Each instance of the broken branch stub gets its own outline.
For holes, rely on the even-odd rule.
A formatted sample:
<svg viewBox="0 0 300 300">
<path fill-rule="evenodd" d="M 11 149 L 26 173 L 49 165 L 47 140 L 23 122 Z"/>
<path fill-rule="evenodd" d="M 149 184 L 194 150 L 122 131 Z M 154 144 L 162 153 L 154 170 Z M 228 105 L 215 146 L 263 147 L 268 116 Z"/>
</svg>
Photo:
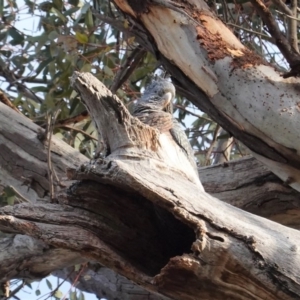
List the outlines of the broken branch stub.
<svg viewBox="0 0 300 300">
<path fill-rule="evenodd" d="M 141 122 L 138 118 L 132 116 L 118 97 L 114 95 L 99 81 L 91 73 L 83 73 L 75 72 L 72 78 L 72 85 L 80 95 L 82 100 L 90 114 L 98 132 L 99 141 L 102 141 L 104 147 L 103 156 L 113 160 L 120 158 L 121 160 L 130 159 L 149 159 L 150 165 L 154 163 L 158 165 L 168 173 L 174 172 L 179 173 L 199 187 L 203 192 L 203 189 L 198 176 L 184 153 L 172 138 L 160 133 L 157 129 Z M 75 172 L 69 171 L 69 176 L 73 178 Z M 94 173 L 93 168 L 90 168 L 90 174 Z M 76 178 L 79 178 L 77 173 Z"/>
<path fill-rule="evenodd" d="M 105 86 L 90 73 L 83 73 L 75 72 L 72 78 L 72 85 L 76 91 L 80 94 L 81 98 L 87 109 L 96 127 L 98 134 L 99 142 L 104 143 L 104 156 L 111 154 L 116 155 L 125 154 L 130 155 L 126 149 L 136 147 L 140 149 L 151 150 L 156 150 L 158 145 L 158 131 L 142 123 L 136 118 L 132 117 L 120 99 L 109 91 Z"/>
</svg>

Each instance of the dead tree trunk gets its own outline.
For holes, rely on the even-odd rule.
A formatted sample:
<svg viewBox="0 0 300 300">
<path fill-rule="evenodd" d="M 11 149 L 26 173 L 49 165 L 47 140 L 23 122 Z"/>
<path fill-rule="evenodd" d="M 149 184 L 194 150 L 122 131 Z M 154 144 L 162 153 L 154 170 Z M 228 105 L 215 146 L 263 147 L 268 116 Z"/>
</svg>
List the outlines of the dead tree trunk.
<svg viewBox="0 0 300 300">
<path fill-rule="evenodd" d="M 42 203 L 7 206 L 1 209 L 0 225 L 13 231 L 28 235 L 41 241 L 48 245 L 77 252 L 85 260 L 95 260 L 121 274 L 151 291 L 160 293 L 175 299 L 193 299 L 199 297 L 206 299 L 296 299 L 300 296 L 299 259 L 300 235 L 298 231 L 250 214 L 235 208 L 208 195 L 181 170 L 162 161 L 169 149 L 162 149 L 158 143 L 159 133 L 154 129 L 141 123 L 130 115 L 120 101 L 90 74 L 75 74 L 73 78 L 74 85 L 81 95 L 97 126 L 104 136 L 111 153 L 108 157 L 85 165 L 76 170 L 69 170 L 69 176 L 80 181 L 74 184 L 66 191 L 59 194 L 59 204 Z M 154 207 L 160 207 L 168 216 L 163 225 L 156 216 Z"/>
<path fill-rule="evenodd" d="M 299 209 L 300 205 L 298 193 L 285 185 L 265 167 L 252 157 L 236 161 L 232 161 L 227 164 L 202 168 L 200 170 L 201 181 L 208 192 L 228 203 L 247 210 L 253 213 L 277 220 L 283 224 L 299 228 Z M 47 148 L 37 137 L 44 131 L 25 117 L 14 112 L 8 107 L 0 103 L 0 163 L 1 167 L 0 178 L 1 195 L 7 187 L 13 187 L 16 192 L 15 204 L 25 199 L 31 202 L 31 209 L 35 210 L 35 204 L 38 198 L 43 198 L 39 203 L 45 202 L 49 193 L 49 183 L 47 177 Z M 81 254 L 68 249 L 58 248 L 53 248 L 37 239 L 24 235 L 2 235 L 0 242 L 0 268 L 1 282 L 14 278 L 30 279 L 41 278 L 57 269 L 87 261 Z M 85 157 L 61 141 L 53 137 L 51 145 L 52 153 L 52 163 L 61 181 L 65 176 L 65 169 L 78 166 L 88 161 Z M 89 279 L 92 286 L 96 286 L 107 295 L 114 297 L 121 297 L 115 291 L 122 290 L 122 299 L 134 299 L 135 292 L 131 293 L 132 289 L 126 293 L 124 288 L 112 287 L 103 282 L 98 281 L 101 269 L 94 278 Z M 154 300 L 158 297 L 152 293 L 151 297 L 144 291 L 139 291 L 138 286 L 134 289 L 140 298 L 142 293 Z M 125 281 L 117 275 L 112 275 L 118 284 Z M 86 284 L 82 286 L 90 292 L 97 292 L 97 290 L 91 289 Z M 1 230 L 12 232 L 12 228 L 2 227 Z M 26 214 L 17 216 L 19 218 L 27 218 Z M 55 216 L 55 211 L 51 211 L 49 215 Z M 49 265 L 49 261 L 57 262 Z M 124 282 L 127 288 L 129 283 Z M 97 293 L 99 297 L 104 295 Z"/>
</svg>

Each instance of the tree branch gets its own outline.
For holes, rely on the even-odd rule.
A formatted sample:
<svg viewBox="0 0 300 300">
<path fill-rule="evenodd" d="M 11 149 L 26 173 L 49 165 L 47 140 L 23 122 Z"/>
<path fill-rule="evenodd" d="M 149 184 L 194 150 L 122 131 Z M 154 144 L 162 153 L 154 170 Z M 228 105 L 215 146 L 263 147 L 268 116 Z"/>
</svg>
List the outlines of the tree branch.
<svg viewBox="0 0 300 300">
<path fill-rule="evenodd" d="M 14 110 L 19 113 L 21 113 L 11 102 L 5 94 L 1 91 L 0 92 L 0 102 L 1 102 L 8 106 Z"/>
<path fill-rule="evenodd" d="M 275 42 L 279 49 L 290 65 L 292 69 L 298 67 L 300 63 L 300 56 L 295 47 L 293 47 L 289 41 L 280 30 L 273 16 L 270 11 L 266 6 L 261 0 L 251 0 L 252 5 L 253 5 L 257 12 L 260 16 L 265 24 L 266 24 L 271 35 L 275 40 Z"/>
<path fill-rule="evenodd" d="M 114 79 L 114 80 L 110 88 L 111 92 L 114 93 L 120 88 L 129 77 L 136 68 L 146 53 L 146 50 L 138 46 L 132 52 L 126 59 L 124 63 L 120 68 Z"/>
<path fill-rule="evenodd" d="M 31 236 L 53 247 L 75 251 L 88 260 L 95 260 L 134 281 L 150 291 L 162 293 L 175 299 L 190 299 L 193 295 L 201 293 L 204 298 L 222 299 L 229 294 L 232 299 L 256 298 L 281 299 L 292 299 L 300 295 L 298 272 L 299 266 L 298 252 L 300 233 L 270 221 L 251 215 L 226 204 L 204 193 L 177 165 L 167 164 L 163 158 L 166 149 L 160 149 L 155 130 L 139 122 L 128 113 L 122 103 L 90 75 L 74 73 L 73 83 L 91 112 L 92 118 L 98 122 L 97 128 L 102 130 L 111 152 L 107 158 L 82 166 L 76 170 L 69 170 L 68 175 L 73 179 L 82 181 L 76 183 L 67 191 L 62 191 L 58 198 L 61 204 L 21 204 L 0 209 L 0 226 Z M 156 213 L 158 207 L 168 216 L 163 223 Z M 244 279 L 236 281 L 237 276 Z"/>
<path fill-rule="evenodd" d="M 290 79 L 286 81 L 270 66 L 265 66 L 265 62 L 255 54 L 243 46 L 226 26 L 212 14 L 204 1 L 196 2 L 189 0 L 185 3 L 185 12 L 201 21 L 203 26 L 197 26 L 184 18 L 184 14 L 179 14 L 171 9 L 162 8 L 149 2 L 147 6 L 148 13 L 143 13 L 139 15 L 134 11 L 135 5 L 130 6 L 126 1 L 115 1 L 116 5 L 132 20 L 136 16 L 143 25 L 142 31 L 143 37 L 140 42 L 155 40 L 151 47 L 157 47 L 154 53 L 175 80 L 181 94 L 185 96 L 198 107 L 205 112 L 223 128 L 244 144 L 265 164 L 278 176 L 300 192 L 300 157 L 295 155 L 300 146 L 295 144 L 294 137 L 298 135 L 296 121 L 299 107 L 294 105 L 298 95 L 298 79 Z M 278 130 L 274 131 L 274 124 L 280 124 Z M 136 34 L 139 29 L 136 27 L 132 33 Z M 296 59 L 300 54 L 292 52 Z M 270 97 L 275 101 L 267 101 Z M 211 51 L 211 49 L 218 49 L 218 51 Z M 139 24 L 135 20 L 133 24 Z M 146 42 L 144 46 L 148 49 Z"/>
<path fill-rule="evenodd" d="M 288 32 L 289 40 L 291 45 L 297 53 L 299 53 L 298 42 L 298 21 L 294 19 L 290 18 L 288 19 L 289 27 L 289 34 Z M 291 16 L 295 18 L 296 18 L 298 14 L 297 11 L 298 4 L 297 0 L 292 0 L 291 3 Z"/>
<path fill-rule="evenodd" d="M 3 76 L 11 86 L 15 86 L 18 92 L 23 94 L 24 96 L 29 98 L 38 103 L 42 103 L 42 99 L 40 98 L 36 95 L 29 89 L 23 84 L 19 83 L 18 81 L 19 79 L 14 75 L 12 71 L 10 71 L 3 61 L 0 58 L 0 76 Z"/>
<path fill-rule="evenodd" d="M 135 284 L 121 275 L 117 274 L 111 270 L 100 265 L 95 263 L 89 263 L 89 269 L 86 270 L 84 276 L 80 277 L 77 285 L 75 286 L 80 289 L 96 295 L 100 298 L 112 299 L 133 300 L 168 300 L 169 298 L 156 294 L 150 292 Z M 73 268 L 68 268 L 54 272 L 53 271 L 53 275 L 61 278 L 65 278 L 70 272 Z M 73 272 L 68 280 L 71 282 L 75 279 L 76 273 L 77 272 Z M 84 279 L 88 277 L 88 280 Z"/>
</svg>

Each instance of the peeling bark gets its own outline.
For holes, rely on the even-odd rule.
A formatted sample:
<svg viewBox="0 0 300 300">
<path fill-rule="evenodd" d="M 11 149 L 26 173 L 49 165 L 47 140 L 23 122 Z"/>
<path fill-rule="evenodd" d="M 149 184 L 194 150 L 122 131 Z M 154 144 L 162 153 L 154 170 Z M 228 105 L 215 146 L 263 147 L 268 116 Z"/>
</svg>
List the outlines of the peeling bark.
<svg viewBox="0 0 300 300">
<path fill-rule="evenodd" d="M 136 11 L 133 1 L 124 1 L 114 0 L 116 6 L 126 14 L 133 27 L 132 32 L 142 44 L 155 54 L 165 67 L 176 79 L 182 93 L 203 111 L 207 113 L 225 129 L 241 141 L 265 164 L 278 176 L 295 189 L 300 190 L 300 158 L 298 154 L 300 150 L 299 121 L 299 78 L 293 78 L 283 79 L 271 66 L 267 65 L 257 56 L 242 45 L 228 28 L 212 13 L 205 2 L 192 0 L 186 1 L 176 10 L 166 4 L 170 1 L 159 1 L 147 2 L 147 12 Z M 193 22 L 186 15 L 193 17 Z"/>
</svg>

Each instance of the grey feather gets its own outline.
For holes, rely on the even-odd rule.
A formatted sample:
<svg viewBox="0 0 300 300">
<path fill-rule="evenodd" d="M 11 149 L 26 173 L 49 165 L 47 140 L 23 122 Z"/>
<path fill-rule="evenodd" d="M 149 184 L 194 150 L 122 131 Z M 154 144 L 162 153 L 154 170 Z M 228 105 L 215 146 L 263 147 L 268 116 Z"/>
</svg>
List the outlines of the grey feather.
<svg viewBox="0 0 300 300">
<path fill-rule="evenodd" d="M 143 122 L 158 129 L 162 132 L 169 131 L 173 139 L 182 150 L 189 160 L 197 175 L 198 172 L 192 148 L 186 135 L 179 123 L 173 116 L 173 104 L 172 102 L 175 96 L 175 88 L 172 83 L 165 79 L 159 77 L 151 81 L 151 84 L 147 86 L 143 94 L 136 104 L 134 110 L 133 115 L 139 118 Z"/>
<path fill-rule="evenodd" d="M 172 102 L 175 96 L 175 88 L 173 84 L 165 79 L 159 78 L 152 81 L 150 85 L 146 87 L 145 91 L 141 97 L 137 102 L 134 109 L 133 115 L 140 119 L 144 123 L 157 128 L 162 133 L 167 133 L 176 143 L 187 157 L 195 171 L 198 178 L 198 172 L 192 148 L 185 133 L 178 122 L 173 116 L 173 104 Z M 193 232 L 189 230 L 170 213 L 158 205 L 154 205 L 154 209 L 158 230 L 163 236 L 162 242 L 167 250 L 175 251 L 176 252 L 167 253 L 171 256 L 178 255 L 178 253 L 184 253 L 187 249 L 180 248 L 184 244 L 182 240 L 193 241 L 194 237 Z M 188 241 L 186 244 L 191 244 Z"/>
<path fill-rule="evenodd" d="M 194 152 L 187 137 L 185 133 L 182 129 L 179 122 L 174 118 L 173 119 L 173 126 L 170 130 L 170 132 L 172 136 L 175 141 L 179 146 L 185 153 L 196 173 L 197 174 L 198 174 L 198 170 L 196 162 L 194 156 Z"/>
</svg>

